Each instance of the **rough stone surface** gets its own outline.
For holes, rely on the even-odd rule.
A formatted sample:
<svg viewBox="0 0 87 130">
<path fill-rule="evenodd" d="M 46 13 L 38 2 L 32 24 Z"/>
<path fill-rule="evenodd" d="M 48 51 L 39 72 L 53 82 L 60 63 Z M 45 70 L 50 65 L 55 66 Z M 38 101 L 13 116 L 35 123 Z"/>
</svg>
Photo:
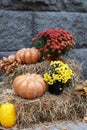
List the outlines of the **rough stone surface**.
<svg viewBox="0 0 87 130">
<path fill-rule="evenodd" d="M 1 0 L 0 2 L 0 7 L 1 5 Z"/>
<path fill-rule="evenodd" d="M 54 27 L 61 28 L 65 29 L 69 31 L 73 34 L 76 39 L 76 43 L 77 43 L 76 47 L 80 48 L 81 47 L 87 47 L 87 24 L 86 26 L 87 20 L 87 14 L 83 13 L 77 13 L 59 12 L 34 12 L 36 13 L 30 12 L 26 12 L 28 11 L 23 12 L 19 12 L 15 11 L 16 12 L 8 11 L 4 11 L 0 10 L 0 51 L 5 51 L 9 50 L 10 51 L 14 51 L 21 48 L 31 46 L 33 45 L 31 40 L 33 36 L 39 32 L 45 29 L 52 28 L 56 28 Z"/>
<path fill-rule="evenodd" d="M 1 8 L 3 8 L 11 10 L 26 10 L 41 11 L 61 11 L 76 12 L 87 12 L 87 1 L 85 0 L 1 0 Z"/>
<path fill-rule="evenodd" d="M 87 14 L 83 13 L 79 14 L 81 13 L 77 13 L 61 12 L 35 12 L 34 15 L 34 34 L 36 34 L 41 31 L 45 29 L 52 28 L 56 28 L 54 27 L 61 28 L 65 29 L 69 31 L 73 34 L 76 39 L 77 46 L 78 48 L 83 47 L 87 47 Z"/>
<path fill-rule="evenodd" d="M 32 39 L 32 12 L 19 12 L 15 11 L 15 12 L 10 11 L 6 11 L 0 10 L 0 51 L 14 51 L 24 47 L 32 46 L 31 37 Z"/>
<path fill-rule="evenodd" d="M 1 0 L 1 4 L 5 6 L 5 7 L 9 6 L 11 1 L 9 0 Z"/>
<path fill-rule="evenodd" d="M 81 66 L 82 70 L 81 80 L 82 79 L 87 79 L 87 49 L 73 49 L 72 51 L 68 53 L 68 57 L 74 60 L 75 60 L 76 63 Z"/>
</svg>

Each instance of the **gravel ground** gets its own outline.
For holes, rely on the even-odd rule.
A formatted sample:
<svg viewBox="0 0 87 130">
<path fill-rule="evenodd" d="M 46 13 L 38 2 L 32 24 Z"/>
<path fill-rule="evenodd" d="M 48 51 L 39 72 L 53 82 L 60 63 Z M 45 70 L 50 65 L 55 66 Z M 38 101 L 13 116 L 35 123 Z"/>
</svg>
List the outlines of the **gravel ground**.
<svg viewBox="0 0 87 130">
<path fill-rule="evenodd" d="M 37 126 L 34 128 L 20 129 L 15 128 L 17 127 L 7 129 L 0 127 L 0 130 L 87 130 L 87 123 L 77 122 L 78 123 L 70 122 L 61 122 L 57 123 L 46 123 L 39 126 Z"/>
</svg>

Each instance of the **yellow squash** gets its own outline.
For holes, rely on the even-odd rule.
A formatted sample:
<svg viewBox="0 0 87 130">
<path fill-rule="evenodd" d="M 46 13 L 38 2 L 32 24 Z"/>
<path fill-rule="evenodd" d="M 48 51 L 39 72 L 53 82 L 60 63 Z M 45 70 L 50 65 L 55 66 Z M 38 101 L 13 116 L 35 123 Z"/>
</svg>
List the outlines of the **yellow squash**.
<svg viewBox="0 0 87 130">
<path fill-rule="evenodd" d="M 0 122 L 3 127 L 8 128 L 9 128 L 15 125 L 16 123 L 16 111 L 14 105 L 11 103 L 5 103 L 1 105 L 0 110 Z"/>
</svg>

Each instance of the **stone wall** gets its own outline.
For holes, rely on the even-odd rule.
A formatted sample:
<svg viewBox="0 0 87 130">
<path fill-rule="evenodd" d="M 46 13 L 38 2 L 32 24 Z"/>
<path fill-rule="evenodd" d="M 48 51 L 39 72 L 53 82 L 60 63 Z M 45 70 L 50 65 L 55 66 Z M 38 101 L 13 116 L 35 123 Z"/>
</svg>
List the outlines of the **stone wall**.
<svg viewBox="0 0 87 130">
<path fill-rule="evenodd" d="M 13 53 L 17 50 L 24 47 L 29 47 L 33 46 L 33 44 L 31 40 L 33 36 L 39 32 L 45 29 L 52 28 L 56 27 L 59 28 L 65 29 L 69 31 L 73 34 L 76 39 L 76 45 L 75 49 L 70 52 L 68 56 L 73 59 L 81 66 L 83 70 L 83 74 L 82 77 L 86 79 L 87 79 L 87 57 L 86 59 L 87 51 L 87 4 L 87 0 L 0 0 L 0 60 L 3 56 L 7 56 Z"/>
</svg>

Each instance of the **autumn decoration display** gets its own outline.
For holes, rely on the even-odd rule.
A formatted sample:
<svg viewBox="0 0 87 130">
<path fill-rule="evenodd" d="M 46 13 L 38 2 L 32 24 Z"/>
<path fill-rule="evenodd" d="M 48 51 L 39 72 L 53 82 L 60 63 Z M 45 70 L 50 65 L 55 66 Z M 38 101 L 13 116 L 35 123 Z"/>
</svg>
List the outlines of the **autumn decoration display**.
<svg viewBox="0 0 87 130">
<path fill-rule="evenodd" d="M 76 43 L 75 44 L 75 39 L 73 35 L 68 31 L 63 29 L 55 28 L 51 28 L 43 31 L 37 34 L 32 40 L 34 43 L 34 47 L 28 48 L 21 48 L 15 52 L 16 53 L 7 57 L 3 57 L 0 61 L 0 69 L 3 73 L 3 80 L 0 84 L 0 130 L 3 129 L 9 129 L 7 130 L 16 129 L 23 129 L 34 128 L 39 124 L 49 122 L 69 120 L 71 121 L 75 119 L 75 121 L 80 119 L 81 122 L 81 120 L 85 123 L 87 123 L 87 116 L 86 112 L 87 108 L 87 81 L 85 82 L 79 80 L 82 72 L 81 66 L 75 64 L 74 60 L 69 59 L 65 56 L 64 55 L 72 49 L 73 49 Z"/>
<path fill-rule="evenodd" d="M 43 31 L 36 35 L 37 36 L 33 38 L 32 41 L 33 41 L 36 48 L 40 50 L 41 54 L 46 58 L 48 58 L 52 60 L 55 60 L 60 57 L 60 56 L 65 54 L 72 49 L 75 45 L 75 41 L 74 37 L 71 33 L 66 30 L 55 28 L 51 29 L 48 29 Z"/>
</svg>

